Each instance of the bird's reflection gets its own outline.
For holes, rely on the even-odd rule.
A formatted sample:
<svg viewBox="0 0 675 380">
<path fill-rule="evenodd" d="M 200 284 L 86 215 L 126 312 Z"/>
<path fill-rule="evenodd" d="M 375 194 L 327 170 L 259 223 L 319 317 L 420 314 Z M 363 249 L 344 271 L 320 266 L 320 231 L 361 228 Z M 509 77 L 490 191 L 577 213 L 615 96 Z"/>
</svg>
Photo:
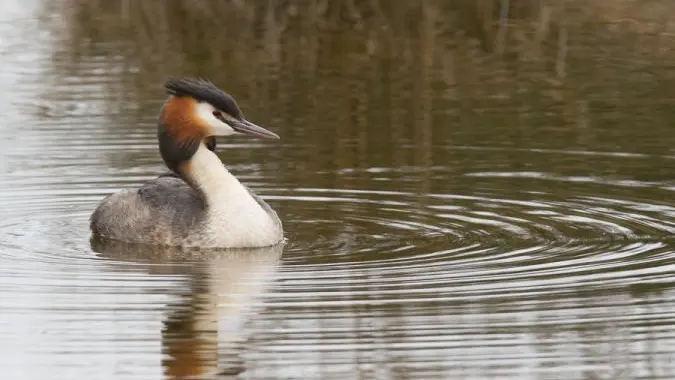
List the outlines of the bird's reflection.
<svg viewBox="0 0 675 380">
<path fill-rule="evenodd" d="M 213 251 L 144 246 L 98 239 L 92 239 L 91 244 L 94 251 L 106 258 L 124 262 L 146 263 L 150 273 L 159 275 L 178 274 L 186 276 L 188 285 L 178 293 L 177 300 L 167 306 L 167 316 L 163 322 L 162 332 L 163 368 L 167 379 L 188 379 L 217 378 L 230 378 L 246 370 L 241 354 L 247 338 L 243 323 L 255 312 L 258 297 L 264 293 L 266 287 L 274 278 L 283 249 L 283 243 L 270 247 L 254 249 L 233 249 Z M 173 288 L 170 294 L 175 295 Z"/>
</svg>

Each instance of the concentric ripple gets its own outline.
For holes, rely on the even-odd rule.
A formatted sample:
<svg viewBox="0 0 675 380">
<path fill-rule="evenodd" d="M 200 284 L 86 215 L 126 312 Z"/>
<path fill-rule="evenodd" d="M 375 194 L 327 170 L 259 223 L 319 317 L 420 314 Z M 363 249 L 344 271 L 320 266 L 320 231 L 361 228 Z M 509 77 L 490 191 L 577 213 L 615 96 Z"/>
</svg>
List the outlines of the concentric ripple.
<svg viewBox="0 0 675 380">
<path fill-rule="evenodd" d="M 107 86 L 125 80 L 128 63 L 117 55 L 85 55 L 70 63 L 49 36 L 40 35 L 28 53 L 19 32 L 38 29 L 29 21 L 0 23 L 0 85 L 13 89 L 11 101 L 0 103 L 0 223 L 0 340 L 0 379 L 158 379 L 241 377 L 249 379 L 516 379 L 675 378 L 675 290 L 675 204 L 671 155 L 509 147 L 474 136 L 483 146 L 431 144 L 419 162 L 398 158 L 413 157 L 420 148 L 401 136 L 394 159 L 383 159 L 378 151 L 350 167 L 325 158 L 326 165 L 309 166 L 317 153 L 302 134 L 286 136 L 277 143 L 243 140 L 219 142 L 219 153 L 230 169 L 273 205 L 284 221 L 288 244 L 259 250 L 191 251 L 127 245 L 119 242 L 89 241 L 88 217 L 101 198 L 119 189 L 136 187 L 164 170 L 157 154 L 154 120 L 157 98 L 145 99 L 147 110 Z M 116 52 L 116 46 L 98 46 L 105 51 Z"/>
<path fill-rule="evenodd" d="M 542 368 L 533 371 L 545 379 L 548 373 L 573 377 L 579 371 L 602 373 L 630 370 L 647 377 L 671 376 L 673 369 L 667 366 L 661 375 L 621 362 L 632 352 L 647 360 L 662 360 L 669 352 L 646 348 L 635 342 L 636 337 L 672 342 L 673 334 L 660 327 L 673 324 L 671 284 L 675 267 L 673 203 L 668 201 L 669 192 L 655 185 L 650 199 L 642 199 L 629 189 L 596 190 L 594 183 L 569 186 L 560 183 L 555 193 L 527 178 L 516 190 L 499 190 L 499 176 L 468 175 L 481 180 L 473 189 L 479 195 L 343 189 L 299 188 L 275 198 L 292 211 L 292 238 L 285 254 L 285 266 L 281 268 L 281 282 L 267 304 L 275 313 L 268 316 L 278 328 L 259 335 L 257 343 L 266 347 L 255 354 L 256 363 L 290 362 L 318 377 L 349 371 L 355 375 L 360 372 L 346 363 L 360 362 L 373 377 L 381 362 L 400 363 L 386 368 L 401 370 L 411 378 L 450 378 L 459 368 L 480 378 L 516 378 L 531 363 L 558 369 L 550 372 Z M 371 182 L 360 177 L 353 183 Z M 273 367 L 280 373 L 286 373 L 283 367 Z M 306 218 L 314 212 L 322 217 Z"/>
<path fill-rule="evenodd" d="M 165 350 L 180 350 L 186 337 L 150 327 L 167 312 L 200 320 L 212 315 L 196 302 L 204 295 L 231 298 L 233 286 L 240 299 L 236 308 L 223 300 L 226 310 L 218 314 L 222 320 L 248 318 L 248 325 L 239 325 L 231 334 L 247 334 L 247 344 L 230 346 L 238 359 L 225 365 L 213 358 L 201 359 L 203 367 L 244 366 L 253 378 L 266 378 L 270 373 L 331 378 L 361 370 L 354 362 L 364 363 L 368 371 L 400 362 L 410 378 L 450 376 L 461 363 L 472 362 L 466 369 L 487 376 L 515 377 L 530 362 L 557 367 L 572 375 L 578 367 L 598 373 L 621 364 L 620 356 L 636 350 L 648 361 L 666 354 L 633 344 L 635 330 L 646 338 L 672 343 L 673 335 L 660 327 L 673 322 L 670 286 L 674 272 L 675 206 L 665 200 L 669 190 L 654 186 L 647 194 L 660 196 L 644 199 L 629 189 L 613 188 L 610 195 L 596 191 L 594 183 L 559 184 L 554 193 L 536 176 L 523 176 L 519 186 L 499 186 L 504 176 L 468 173 L 462 176 L 474 182 L 469 193 L 414 192 L 404 185 L 398 191 L 365 188 L 374 178 L 335 172 L 352 188 L 324 189 L 317 187 L 269 186 L 275 179 L 245 165 L 232 167 L 280 211 L 289 235 L 280 268 L 271 260 L 252 257 L 250 265 L 232 257 L 223 262 L 189 256 L 170 259 L 167 252 L 148 255 L 122 247 L 114 253 L 90 249 L 87 226 L 89 213 L 104 194 L 151 179 L 158 166 L 151 164 L 128 171 L 109 169 L 105 177 L 83 166 L 68 176 L 59 169 L 31 169 L 37 175 L 5 174 L 1 191 L 5 216 L 0 223 L 0 256 L 4 314 L 1 333 L 11 339 L 24 339 L 13 318 L 40 315 L 29 322 L 58 331 L 67 327 L 71 317 L 83 326 L 108 326 L 92 336 L 85 327 L 44 341 L 40 349 L 20 349 L 21 355 L 51 358 L 58 371 L 75 354 L 80 358 L 71 365 L 83 368 L 92 355 L 110 355 L 130 340 L 136 344 L 124 351 L 135 373 L 124 378 L 140 378 L 151 372 L 157 353 L 151 342 L 161 340 Z M 569 368 L 569 360 L 588 350 L 599 350 L 586 361 Z M 400 171 L 387 175 L 380 170 L 374 176 L 394 183 Z M 114 332 L 119 323 L 129 328 L 126 339 Z M 220 350 L 236 341 L 220 334 Z M 235 264 L 240 278 L 222 270 Z M 585 332 L 595 328 L 604 338 Z M 67 354 L 54 352 L 56 342 Z M 263 305 L 249 299 L 264 296 Z M 195 287 L 202 280 L 212 285 Z M 503 365 L 488 366 L 495 359 Z"/>
<path fill-rule="evenodd" d="M 90 248 L 87 227 L 89 213 L 104 195 L 123 187 L 133 187 L 153 177 L 160 168 L 150 160 L 141 165 L 130 169 L 107 169 L 105 176 L 86 164 L 67 174 L 59 167 L 31 168 L 29 178 L 20 172 L 6 173 L 1 190 L 5 216 L 0 223 L 0 286 L 7 290 L 0 303 L 4 311 L 0 333 L 12 340 L 26 339 L 17 321 L 21 317 L 47 331 L 62 331 L 54 336 L 37 338 L 41 345 L 37 350 L 21 346 L 7 357 L 31 357 L 51 360 L 53 370 L 65 379 L 68 366 L 84 374 L 89 359 L 121 357 L 133 371 L 122 378 L 144 378 L 156 370 L 156 358 L 164 356 L 164 372 L 182 368 L 186 347 L 201 341 L 200 374 L 244 370 L 253 378 L 278 377 L 333 378 L 365 371 L 375 377 L 376 371 L 405 371 L 407 378 L 444 378 L 455 374 L 459 365 L 481 377 L 519 378 L 521 371 L 531 371 L 546 379 L 549 366 L 571 376 L 580 370 L 602 373 L 622 367 L 627 354 L 639 353 L 637 364 L 669 356 L 669 351 L 641 346 L 640 339 L 672 344 L 675 337 L 666 327 L 673 323 L 672 282 L 674 271 L 675 206 L 666 197 L 671 191 L 657 184 L 642 193 L 620 186 L 599 192 L 596 182 L 561 182 L 551 191 L 544 175 L 509 176 L 510 186 L 504 185 L 504 174 L 466 172 L 451 179 L 468 181 L 469 191 L 421 193 L 405 182 L 394 192 L 390 186 L 366 188 L 376 182 L 395 183 L 402 170 L 332 173 L 349 185 L 341 188 L 294 187 L 292 183 L 271 186 L 277 179 L 253 167 L 233 164 L 233 169 L 271 203 L 283 216 L 289 239 L 278 267 L 273 252 L 215 259 L 164 252 L 149 253 L 122 246 L 107 251 Z M 177 329 L 185 319 L 202 323 L 216 317 L 219 346 L 204 345 L 203 332 Z M 232 146 L 227 153 L 234 157 L 253 148 Z M 216 310 L 204 301 L 219 296 Z M 10 373 L 32 375 L 10 365 Z M 541 369 L 526 370 L 531 363 L 539 363 Z M 118 335 L 119 326 L 125 326 L 126 334 Z"/>
</svg>

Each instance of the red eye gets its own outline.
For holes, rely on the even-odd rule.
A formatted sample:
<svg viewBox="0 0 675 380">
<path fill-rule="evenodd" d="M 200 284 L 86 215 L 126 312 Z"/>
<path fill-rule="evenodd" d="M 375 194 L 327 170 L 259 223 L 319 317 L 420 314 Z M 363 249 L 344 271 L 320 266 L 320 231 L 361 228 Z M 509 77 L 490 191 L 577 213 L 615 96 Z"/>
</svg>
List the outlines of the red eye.
<svg viewBox="0 0 675 380">
<path fill-rule="evenodd" d="M 215 110 L 212 112 L 213 116 L 214 116 L 218 118 L 222 116 L 221 112 L 216 110 Z"/>
</svg>

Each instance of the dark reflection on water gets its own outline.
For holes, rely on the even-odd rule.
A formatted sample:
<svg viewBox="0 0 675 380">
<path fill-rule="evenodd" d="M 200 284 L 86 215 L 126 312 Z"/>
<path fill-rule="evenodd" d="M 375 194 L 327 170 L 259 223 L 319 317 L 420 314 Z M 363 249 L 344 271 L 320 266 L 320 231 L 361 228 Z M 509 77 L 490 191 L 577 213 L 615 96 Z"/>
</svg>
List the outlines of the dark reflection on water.
<svg viewBox="0 0 675 380">
<path fill-rule="evenodd" d="M 157 379 L 166 378 L 329 379 L 362 378 L 393 379 L 504 378 L 513 379 L 671 379 L 675 377 L 673 285 L 675 242 L 673 91 L 671 1 L 551 2 L 456 1 L 156 2 L 63 0 L 59 2 L 7 2 L 0 20 L 0 175 L 0 338 L 0 377 L 15 379 Z M 155 120 L 163 95 L 159 86 L 167 75 L 198 74 L 212 79 L 236 96 L 248 118 L 282 135 L 278 142 L 236 138 L 219 141 L 221 159 L 245 182 L 277 208 L 287 230 L 288 245 L 252 252 L 184 252 L 88 240 L 87 217 L 102 197 L 121 188 L 135 187 L 163 171 L 155 143 Z"/>
<path fill-rule="evenodd" d="M 161 338 L 164 373 L 168 379 L 209 378 L 219 375 L 235 375 L 247 370 L 241 357 L 242 345 L 246 342 L 245 319 L 249 317 L 254 306 L 259 306 L 259 298 L 265 291 L 266 286 L 274 280 L 276 271 L 284 245 L 258 249 L 233 249 L 221 251 L 190 251 L 168 248 L 156 248 L 95 239 L 92 243 L 92 249 L 103 257 L 120 262 L 120 269 L 124 270 L 124 264 L 145 264 L 149 275 L 179 275 L 185 280 L 181 287 L 171 292 L 175 300 L 166 305 L 166 318 L 162 321 Z"/>
</svg>

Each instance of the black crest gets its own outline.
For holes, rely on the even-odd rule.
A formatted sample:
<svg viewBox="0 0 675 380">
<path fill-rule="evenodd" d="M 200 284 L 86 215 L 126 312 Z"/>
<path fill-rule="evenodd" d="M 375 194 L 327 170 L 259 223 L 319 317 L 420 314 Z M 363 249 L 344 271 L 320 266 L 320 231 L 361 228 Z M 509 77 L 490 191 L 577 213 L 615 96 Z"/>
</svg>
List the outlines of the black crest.
<svg viewBox="0 0 675 380">
<path fill-rule="evenodd" d="M 186 78 L 170 78 L 165 82 L 164 86 L 169 94 L 176 96 L 186 96 L 191 97 L 201 102 L 206 102 L 238 119 L 243 119 L 243 115 L 241 111 L 233 97 L 220 89 L 209 81 L 199 78 L 184 77 Z"/>
</svg>

